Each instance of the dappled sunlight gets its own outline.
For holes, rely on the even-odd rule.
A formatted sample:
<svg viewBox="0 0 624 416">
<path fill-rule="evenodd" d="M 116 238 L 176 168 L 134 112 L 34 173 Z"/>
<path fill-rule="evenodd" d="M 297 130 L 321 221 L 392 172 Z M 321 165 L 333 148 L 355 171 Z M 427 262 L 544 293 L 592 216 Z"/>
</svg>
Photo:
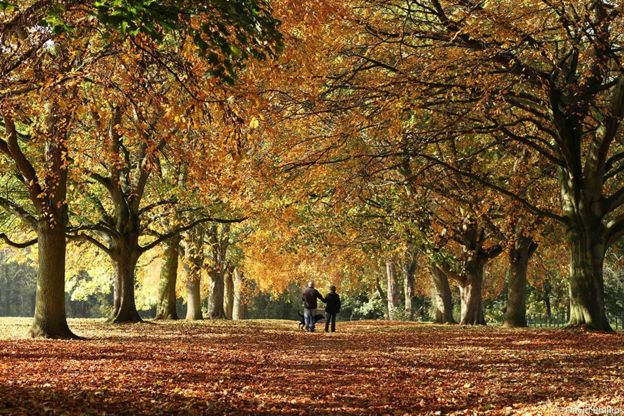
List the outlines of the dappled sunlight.
<svg viewBox="0 0 624 416">
<path fill-rule="evenodd" d="M 344 414 L 415 414 L 435 412 L 464 414 L 463 409 L 482 412 L 521 414 L 529 408 L 539 414 L 573 403 L 607 403 L 624 408 L 624 382 L 621 371 L 624 360 L 624 336 L 549 330 L 508 330 L 446 326 L 443 331 L 435 325 L 377 321 L 339 322 L 337 334 L 307 333 L 298 330 L 295 321 L 206 321 L 193 323 L 175 322 L 114 326 L 98 320 L 75 320 L 71 323 L 78 333 L 90 339 L 83 341 L 44 341 L 12 339 L 28 322 L 21 319 L 1 319 L 2 328 L 12 328 L 0 343 L 0 392 L 4 398 L 0 403 L 0 411 L 38 413 L 48 409 L 57 413 L 80 414 L 90 409 L 109 414 L 125 411 L 133 414 L 174 413 L 199 414 L 245 413 L 264 414 L 320 414 L 334 412 Z"/>
<path fill-rule="evenodd" d="M 0 0 L 0 415 L 456 415 L 624 414 L 624 3 L 612 0 L 377 0 Z"/>
</svg>

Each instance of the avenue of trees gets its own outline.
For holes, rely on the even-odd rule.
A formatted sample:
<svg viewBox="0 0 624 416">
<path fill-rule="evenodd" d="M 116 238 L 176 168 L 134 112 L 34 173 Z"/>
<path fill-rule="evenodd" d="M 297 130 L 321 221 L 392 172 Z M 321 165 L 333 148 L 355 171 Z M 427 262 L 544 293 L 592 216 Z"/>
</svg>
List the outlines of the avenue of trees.
<svg viewBox="0 0 624 416">
<path fill-rule="evenodd" d="M 609 316 L 623 312 L 621 263 L 624 231 L 624 74 L 623 59 L 624 8 L 607 0 L 544 1 L 396 0 L 321 0 L 313 3 L 290 0 L 180 1 L 138 0 L 31 0 L 0 2 L 0 238 L 31 261 L 12 262 L 3 254 L 6 267 L 37 270 L 32 337 L 75 338 L 67 324 L 66 285 L 101 274 L 107 278 L 88 287 L 112 286 L 97 302 L 108 302 L 111 323 L 141 322 L 135 288 L 153 286 L 157 292 L 156 319 L 178 319 L 178 299 L 185 298 L 187 319 L 240 319 L 251 299 L 258 310 L 267 292 L 277 297 L 309 279 L 336 284 L 348 295 L 352 316 L 416 320 L 426 306 L 430 318 L 439 323 L 486 324 L 488 311 L 498 309 L 505 327 L 526 327 L 528 304 L 565 303 L 569 325 L 610 332 Z M 155 262 L 159 267 L 157 280 L 147 277 Z"/>
</svg>

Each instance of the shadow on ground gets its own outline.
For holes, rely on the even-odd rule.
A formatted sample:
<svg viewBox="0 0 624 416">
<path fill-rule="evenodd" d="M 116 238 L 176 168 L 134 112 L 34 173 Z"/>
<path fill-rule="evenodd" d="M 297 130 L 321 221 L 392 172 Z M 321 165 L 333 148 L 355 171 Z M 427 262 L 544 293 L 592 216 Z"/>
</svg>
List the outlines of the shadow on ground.
<svg viewBox="0 0 624 416">
<path fill-rule="evenodd" d="M 115 326 L 95 321 L 72 322 L 77 332 L 91 338 L 86 341 L 42 341 L 17 339 L 0 341 L 0 414 L 267 414 L 441 414 L 463 414 L 467 410 L 475 414 L 546 413 L 551 409 L 553 414 L 570 403 L 595 403 L 607 397 L 611 406 L 624 408 L 624 384 L 622 366 L 624 359 L 624 336 L 551 330 L 514 331 L 495 328 L 469 328 L 398 323 L 364 322 L 341 324 L 336 334 L 298 332 L 296 322 L 264 321 L 232 323 L 210 322 Z"/>
</svg>

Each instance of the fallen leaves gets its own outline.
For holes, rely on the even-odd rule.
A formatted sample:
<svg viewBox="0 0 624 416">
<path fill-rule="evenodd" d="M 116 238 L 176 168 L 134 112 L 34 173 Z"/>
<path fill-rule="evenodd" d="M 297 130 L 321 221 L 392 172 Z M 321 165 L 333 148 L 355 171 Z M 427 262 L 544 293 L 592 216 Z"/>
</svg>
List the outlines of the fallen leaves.
<svg viewBox="0 0 624 416">
<path fill-rule="evenodd" d="M 2 319 L 0 329 L 13 338 L 0 341 L 0 414 L 189 414 L 281 414 L 285 415 L 340 414 L 379 414 L 400 415 L 423 414 L 561 414 L 565 409 L 607 406 L 613 409 L 624 409 L 624 336 L 547 330 L 504 330 L 496 328 L 468 328 L 405 323 L 365 322 L 339 323 L 339 334 L 301 333 L 294 322 L 280 321 L 204 322 L 195 323 L 174 322 L 113 326 L 95 320 L 76 320 L 71 326 L 88 341 L 44 341 L 15 339 L 18 331 L 7 329 L 28 327 L 22 319 Z"/>
</svg>

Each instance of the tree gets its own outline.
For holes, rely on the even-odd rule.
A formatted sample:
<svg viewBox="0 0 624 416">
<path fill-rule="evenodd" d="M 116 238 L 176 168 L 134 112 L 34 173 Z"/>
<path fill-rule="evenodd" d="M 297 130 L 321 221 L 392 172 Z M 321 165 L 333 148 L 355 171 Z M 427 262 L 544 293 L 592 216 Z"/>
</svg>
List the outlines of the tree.
<svg viewBox="0 0 624 416">
<path fill-rule="evenodd" d="M 519 196 L 493 177 L 478 176 L 480 182 L 523 204 L 535 214 L 560 222 L 565 227 L 570 254 L 570 324 L 601 330 L 611 330 L 604 311 L 603 263 L 606 250 L 622 237 L 624 226 L 621 208 L 624 203 L 624 191 L 621 186 L 621 120 L 624 113 L 624 79 L 620 65 L 619 31 L 622 26 L 622 16 L 611 2 L 598 0 L 579 1 L 574 4 L 530 1 L 520 4 L 508 2 L 482 3 L 430 0 L 405 7 L 403 2 L 389 2 L 367 27 L 368 32 L 385 43 L 395 42 L 397 48 L 406 48 L 412 52 L 410 60 L 390 61 L 373 53 L 361 58 L 367 63 L 383 66 L 400 77 L 410 77 L 415 105 L 446 114 L 461 114 L 473 123 L 470 133 L 488 131 L 503 133 L 504 141 L 497 147 L 505 153 L 505 143 L 517 142 L 536 154 L 550 167 L 558 172 L 561 203 L 559 211 L 549 209 Z M 469 140 L 460 122 L 453 131 Z M 413 71 L 415 61 L 420 72 Z M 436 65 L 426 65 L 433 58 Z"/>
<path fill-rule="evenodd" d="M 418 262 L 417 255 L 414 248 L 412 246 L 406 250 L 403 263 L 404 285 L 405 312 L 410 319 L 414 319 L 414 301 L 416 296 L 415 293 L 415 277 L 418 266 Z"/>
<path fill-rule="evenodd" d="M 241 320 L 245 318 L 246 293 L 245 288 L 245 282 L 244 273 L 237 268 L 234 268 L 234 296 L 232 318 L 234 320 Z"/>
<path fill-rule="evenodd" d="M 432 299 L 434 313 L 433 320 L 437 323 L 456 323 L 453 316 L 452 295 L 447 274 L 433 261 L 429 265 L 431 283 L 430 295 Z"/>
<path fill-rule="evenodd" d="M 201 297 L 201 279 L 204 260 L 204 225 L 198 225 L 187 232 L 184 237 L 185 251 L 184 268 L 186 272 L 187 306 L 186 320 L 200 320 L 204 317 L 202 316 Z"/>
<path fill-rule="evenodd" d="M 40 177 L 33 162 L 24 152 L 19 140 L 28 137 L 19 131 L 14 118 L 14 111 L 3 111 L 4 129 L 7 134 L 6 140 L 0 141 L 0 151 L 13 162 L 13 168 L 28 193 L 32 212 L 10 200 L 2 200 L 3 207 L 17 214 L 36 231 L 38 248 L 38 272 L 34 322 L 30 332 L 32 337 L 76 338 L 67 325 L 64 300 L 65 293 L 65 262 L 67 215 L 67 139 L 70 133 L 72 118 L 67 109 L 62 111 L 58 99 L 53 99 L 44 117 L 44 124 L 30 125 L 31 131 L 36 135 L 43 160 L 44 174 Z M 21 112 L 22 117 L 28 116 Z"/>
<path fill-rule="evenodd" d="M 509 272 L 508 270 L 509 288 L 508 301 L 506 306 L 504 327 L 527 327 L 526 314 L 526 300 L 527 270 L 529 260 L 537 248 L 537 244 L 531 238 L 524 235 L 520 230 L 513 240 L 512 246 L 509 251 Z"/>
<path fill-rule="evenodd" d="M 159 299 L 157 306 L 156 315 L 155 319 L 167 319 L 178 320 L 176 308 L 176 288 L 180 243 L 181 239 L 180 235 L 175 235 L 164 242 L 163 261 L 160 278 Z"/>
<path fill-rule="evenodd" d="M 208 244 L 209 256 L 208 273 L 210 280 L 210 290 L 208 306 L 208 317 L 211 319 L 222 319 L 226 318 L 224 307 L 225 285 L 225 275 L 228 269 L 227 251 L 229 246 L 230 232 L 230 227 L 228 223 L 221 226 L 214 224 L 208 228 L 206 242 Z"/>
<path fill-rule="evenodd" d="M 398 295 L 399 297 L 397 278 L 395 270 L 395 266 L 394 261 L 390 260 L 386 262 L 387 291 L 387 296 L 388 314 L 387 318 L 390 320 L 395 320 L 397 311 L 399 306 L 398 303 L 399 302 Z"/>
<path fill-rule="evenodd" d="M 192 40 L 194 47 L 205 59 L 204 71 L 226 81 L 231 81 L 236 70 L 251 56 L 261 58 L 276 52 L 279 47 L 277 24 L 265 3 L 252 1 L 209 2 L 99 1 L 80 2 L 68 1 L 33 0 L 22 3 L 18 6 L 3 2 L 0 14 L 1 71 L 0 102 L 6 140 L 0 144 L 2 153 L 11 159 L 29 193 L 36 216 L 28 215 L 28 220 L 37 231 L 39 248 L 39 273 L 37 301 L 32 336 L 74 338 L 66 323 L 64 304 L 64 268 L 67 217 L 66 184 L 69 164 L 68 145 L 72 117 L 80 112 L 69 104 L 76 95 L 79 83 L 88 77 L 90 65 L 111 52 L 111 46 L 129 42 L 153 55 L 168 35 Z M 41 175 L 19 145 L 19 137 L 27 137 L 16 120 L 19 116 L 23 125 L 46 118 L 45 139 L 37 137 L 40 144 L 45 143 L 42 153 L 44 162 Z M 25 118 L 17 102 L 27 94 L 43 96 L 51 92 L 45 112 L 33 107 L 34 113 Z M 162 60 L 158 61 L 175 77 L 176 73 Z M 10 200 L 5 206 L 16 211 Z M 236 36 L 229 36 L 231 28 Z"/>
</svg>

